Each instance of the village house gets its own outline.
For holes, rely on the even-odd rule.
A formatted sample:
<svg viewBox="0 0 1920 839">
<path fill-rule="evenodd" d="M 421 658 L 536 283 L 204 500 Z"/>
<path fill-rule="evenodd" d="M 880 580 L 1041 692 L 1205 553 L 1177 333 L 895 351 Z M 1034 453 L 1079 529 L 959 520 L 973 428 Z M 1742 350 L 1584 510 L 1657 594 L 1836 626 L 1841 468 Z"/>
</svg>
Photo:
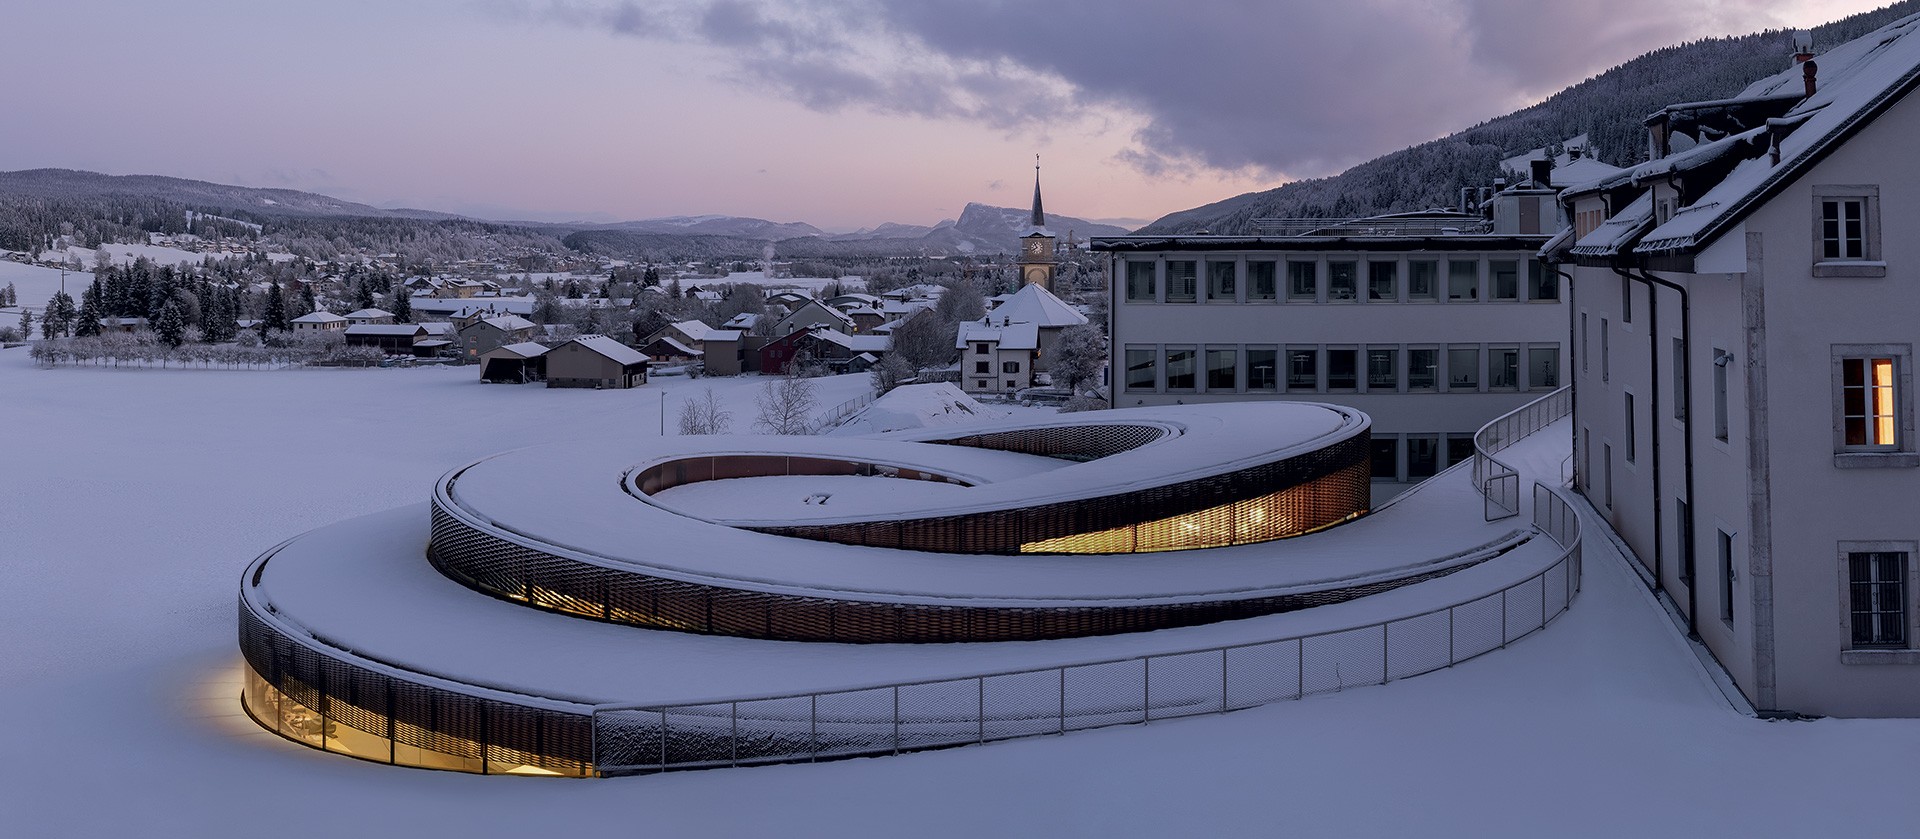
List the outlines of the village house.
<svg viewBox="0 0 1920 839">
<path fill-rule="evenodd" d="M 595 335 L 575 338 L 550 349 L 544 355 L 548 388 L 632 388 L 646 383 L 650 358 L 645 355 L 609 337 Z"/>
<path fill-rule="evenodd" d="M 289 322 L 293 331 L 329 331 L 344 330 L 348 325 L 348 320 L 343 316 L 323 310 L 319 310 L 293 319 Z"/>
</svg>

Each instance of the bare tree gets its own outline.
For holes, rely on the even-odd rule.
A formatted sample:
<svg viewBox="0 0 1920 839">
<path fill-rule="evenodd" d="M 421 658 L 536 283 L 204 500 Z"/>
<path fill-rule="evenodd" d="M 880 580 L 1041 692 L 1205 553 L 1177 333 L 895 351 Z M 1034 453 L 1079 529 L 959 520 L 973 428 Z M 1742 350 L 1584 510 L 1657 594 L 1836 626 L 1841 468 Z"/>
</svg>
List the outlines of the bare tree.
<svg viewBox="0 0 1920 839">
<path fill-rule="evenodd" d="M 902 381 L 912 378 L 915 374 L 913 367 L 899 353 L 890 352 L 884 356 L 870 370 L 874 391 L 878 394 L 884 395 L 900 385 Z"/>
<path fill-rule="evenodd" d="M 759 414 L 754 426 L 768 433 L 783 435 L 800 435 L 810 433 L 811 416 L 816 400 L 813 382 L 796 374 L 766 381 L 756 399 Z"/>
<path fill-rule="evenodd" d="M 957 354 L 955 343 L 957 327 L 951 323 L 943 322 L 937 314 L 923 310 L 916 313 L 894 327 L 892 334 L 890 352 L 901 357 L 915 370 L 943 367 L 953 362 Z"/>
<path fill-rule="evenodd" d="M 1090 323 L 1070 327 L 1062 331 L 1049 361 L 1048 371 L 1055 384 L 1076 392 L 1081 384 L 1098 377 L 1100 369 L 1106 362 L 1106 342 L 1099 329 Z"/>
<path fill-rule="evenodd" d="M 679 418 L 679 433 L 683 435 L 701 435 L 724 434 L 729 430 L 732 413 L 723 409 L 712 388 L 706 388 L 703 395 L 683 402 Z"/>
</svg>

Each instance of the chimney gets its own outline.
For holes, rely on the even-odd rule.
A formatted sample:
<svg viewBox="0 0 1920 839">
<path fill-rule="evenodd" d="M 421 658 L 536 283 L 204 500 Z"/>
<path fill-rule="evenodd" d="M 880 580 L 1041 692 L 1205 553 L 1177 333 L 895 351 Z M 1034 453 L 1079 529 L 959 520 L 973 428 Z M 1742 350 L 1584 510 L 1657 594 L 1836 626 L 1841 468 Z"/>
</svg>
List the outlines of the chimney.
<svg viewBox="0 0 1920 839">
<path fill-rule="evenodd" d="M 1570 161 L 1581 159 L 1584 153 L 1584 149 L 1578 146 L 1568 146 L 1566 151 Z"/>
<path fill-rule="evenodd" d="M 1794 62 L 1802 67 L 1804 86 L 1804 97 L 1813 97 L 1817 88 L 1816 80 L 1818 67 L 1814 59 L 1812 32 L 1802 29 L 1794 33 L 1795 45 Z"/>
<path fill-rule="evenodd" d="M 1531 160 L 1531 177 L 1534 187 L 1544 189 L 1551 188 L 1552 184 L 1551 172 L 1553 163 L 1549 160 Z"/>
</svg>

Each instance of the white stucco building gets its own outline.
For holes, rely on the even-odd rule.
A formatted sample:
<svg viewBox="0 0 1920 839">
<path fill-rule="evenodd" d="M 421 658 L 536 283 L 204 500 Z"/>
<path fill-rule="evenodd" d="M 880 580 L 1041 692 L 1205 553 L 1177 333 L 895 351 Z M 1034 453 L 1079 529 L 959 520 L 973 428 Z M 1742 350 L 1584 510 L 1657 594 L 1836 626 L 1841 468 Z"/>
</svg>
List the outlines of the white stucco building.
<svg viewBox="0 0 1920 839">
<path fill-rule="evenodd" d="M 1114 407 L 1269 399 L 1338 402 L 1373 416 L 1374 479 L 1413 482 L 1472 456 L 1472 435 L 1482 424 L 1561 385 L 1567 318 L 1560 278 L 1534 257 L 1561 224 L 1552 189 L 1527 184 L 1492 195 L 1482 215 L 1437 211 L 1340 222 L 1274 220 L 1254 236 L 1194 235 L 1100 237 L 1091 246 L 1111 256 L 1112 379 Z"/>
<path fill-rule="evenodd" d="M 1579 487 L 1637 555 L 1648 575 L 1761 713 L 1856 716 L 1920 715 L 1920 648 L 1915 645 L 1915 552 L 1920 549 L 1920 450 L 1916 446 L 1913 368 L 1920 290 L 1910 275 L 1920 260 L 1920 241 L 1901 235 L 1920 218 L 1920 167 L 1912 163 L 1913 138 L 1920 135 L 1920 15 L 1815 56 L 1804 41 L 1793 67 L 1726 100 L 1675 105 L 1649 117 L 1651 162 L 1565 191 L 1575 228 L 1550 248 L 1574 276 L 1575 469 Z"/>
</svg>

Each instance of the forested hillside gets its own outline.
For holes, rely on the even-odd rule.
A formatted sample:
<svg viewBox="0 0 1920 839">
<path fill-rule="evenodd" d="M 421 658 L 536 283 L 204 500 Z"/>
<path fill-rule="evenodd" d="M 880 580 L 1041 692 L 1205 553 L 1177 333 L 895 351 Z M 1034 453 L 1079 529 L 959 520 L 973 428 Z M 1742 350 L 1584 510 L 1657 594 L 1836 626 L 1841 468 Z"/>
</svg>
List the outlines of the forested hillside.
<svg viewBox="0 0 1920 839">
<path fill-rule="evenodd" d="M 1587 133 L 1600 160 L 1622 166 L 1645 159 L 1643 117 L 1671 103 L 1730 97 L 1755 80 L 1786 70 L 1791 60 L 1792 33 L 1778 30 L 1742 36 L 1701 40 L 1653 51 L 1566 89 L 1536 105 L 1485 122 L 1449 136 L 1371 160 L 1335 176 L 1294 182 L 1272 190 L 1245 194 L 1160 218 L 1140 233 L 1207 232 L 1250 233 L 1252 219 L 1274 217 L 1342 218 L 1454 205 L 1463 186 L 1484 186 L 1502 174 L 1498 165 L 1503 158 Z M 1920 0 L 1907 0 L 1813 29 L 1816 47 L 1843 43 L 1920 9 Z"/>
</svg>

